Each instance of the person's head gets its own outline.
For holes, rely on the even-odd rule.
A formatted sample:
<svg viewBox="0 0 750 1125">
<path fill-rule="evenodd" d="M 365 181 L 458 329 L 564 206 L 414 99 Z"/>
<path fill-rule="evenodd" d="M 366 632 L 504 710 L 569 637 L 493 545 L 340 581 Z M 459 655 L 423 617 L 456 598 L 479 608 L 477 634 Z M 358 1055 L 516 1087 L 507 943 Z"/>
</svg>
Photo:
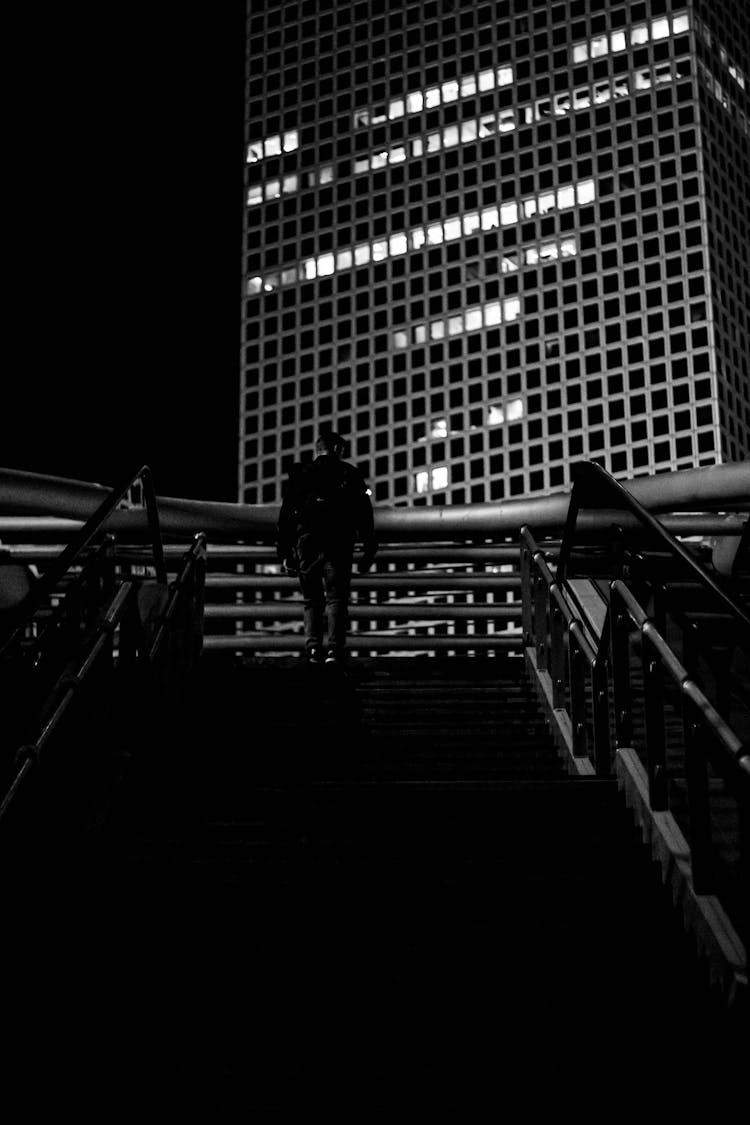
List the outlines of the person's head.
<svg viewBox="0 0 750 1125">
<path fill-rule="evenodd" d="M 321 432 L 317 440 L 315 448 L 317 456 L 333 456 L 339 458 L 343 456 L 345 445 L 344 439 L 337 433 L 333 431 Z"/>
</svg>

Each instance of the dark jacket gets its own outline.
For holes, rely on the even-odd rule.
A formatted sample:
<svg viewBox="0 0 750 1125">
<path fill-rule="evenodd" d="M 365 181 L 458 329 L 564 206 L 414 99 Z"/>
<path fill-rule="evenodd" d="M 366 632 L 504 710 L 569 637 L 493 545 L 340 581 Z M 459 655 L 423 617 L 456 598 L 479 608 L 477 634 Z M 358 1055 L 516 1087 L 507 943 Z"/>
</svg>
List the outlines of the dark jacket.
<svg viewBox="0 0 750 1125">
<path fill-rule="evenodd" d="M 358 468 L 333 456 L 327 455 L 316 458 L 311 464 L 293 466 L 286 483 L 277 528 L 277 552 L 280 559 L 288 558 L 293 553 L 300 536 L 304 534 L 314 534 L 322 546 L 345 543 L 351 546 L 357 538 L 361 541 L 366 555 L 374 555 L 376 547 L 372 506 L 364 477 Z"/>
</svg>

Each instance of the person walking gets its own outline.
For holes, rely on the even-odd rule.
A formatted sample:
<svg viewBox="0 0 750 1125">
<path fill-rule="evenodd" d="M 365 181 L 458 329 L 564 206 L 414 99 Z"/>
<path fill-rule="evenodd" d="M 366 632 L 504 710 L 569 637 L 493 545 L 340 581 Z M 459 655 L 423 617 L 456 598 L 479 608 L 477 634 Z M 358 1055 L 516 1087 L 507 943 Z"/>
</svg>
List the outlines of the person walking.
<svg viewBox="0 0 750 1125">
<path fill-rule="evenodd" d="M 293 466 L 286 483 L 277 526 L 277 556 L 287 572 L 298 575 L 303 598 L 305 653 L 309 663 L 337 664 L 344 658 L 349 618 L 348 608 L 355 541 L 361 541 L 363 553 L 358 562 L 358 571 L 363 574 L 372 566 L 377 548 L 372 507 L 365 479 L 359 469 L 342 459 L 345 446 L 344 439 L 336 432 L 323 432 L 316 443 L 316 459 L 310 464 Z M 327 636 L 325 649 L 322 641 L 327 617 Z"/>
</svg>

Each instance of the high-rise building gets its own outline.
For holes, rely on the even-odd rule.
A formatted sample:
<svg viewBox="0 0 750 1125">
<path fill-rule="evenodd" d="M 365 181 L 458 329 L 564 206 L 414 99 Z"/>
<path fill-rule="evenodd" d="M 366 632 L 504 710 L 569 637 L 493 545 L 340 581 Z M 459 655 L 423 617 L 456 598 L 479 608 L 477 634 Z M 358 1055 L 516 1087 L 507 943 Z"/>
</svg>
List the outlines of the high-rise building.
<svg viewBox="0 0 750 1125">
<path fill-rule="evenodd" d="M 375 0 L 251 0 L 248 17 L 244 332 L 239 497 L 248 502 L 277 503 L 289 464 L 312 455 L 317 430 L 329 426 L 350 437 L 350 458 L 366 470 L 378 503 L 395 504 L 484 502 L 545 493 L 567 486 L 571 462 L 590 456 L 621 477 L 743 459 L 750 455 L 750 6 L 746 0 Z"/>
</svg>

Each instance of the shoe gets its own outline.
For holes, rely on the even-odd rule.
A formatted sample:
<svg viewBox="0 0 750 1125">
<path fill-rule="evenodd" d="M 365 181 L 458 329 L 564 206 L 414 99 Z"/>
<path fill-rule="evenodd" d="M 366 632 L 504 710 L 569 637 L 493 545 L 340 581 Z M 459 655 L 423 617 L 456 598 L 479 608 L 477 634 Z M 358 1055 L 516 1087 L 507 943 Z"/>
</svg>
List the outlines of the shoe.
<svg viewBox="0 0 750 1125">
<path fill-rule="evenodd" d="M 325 664 L 341 664 L 341 653 L 337 650 L 333 648 L 329 648 L 326 655 L 325 660 Z"/>
<path fill-rule="evenodd" d="M 307 649 L 306 654 L 307 663 L 310 664 L 318 665 L 323 663 L 323 658 L 322 649 L 319 647 L 312 647 Z"/>
</svg>

